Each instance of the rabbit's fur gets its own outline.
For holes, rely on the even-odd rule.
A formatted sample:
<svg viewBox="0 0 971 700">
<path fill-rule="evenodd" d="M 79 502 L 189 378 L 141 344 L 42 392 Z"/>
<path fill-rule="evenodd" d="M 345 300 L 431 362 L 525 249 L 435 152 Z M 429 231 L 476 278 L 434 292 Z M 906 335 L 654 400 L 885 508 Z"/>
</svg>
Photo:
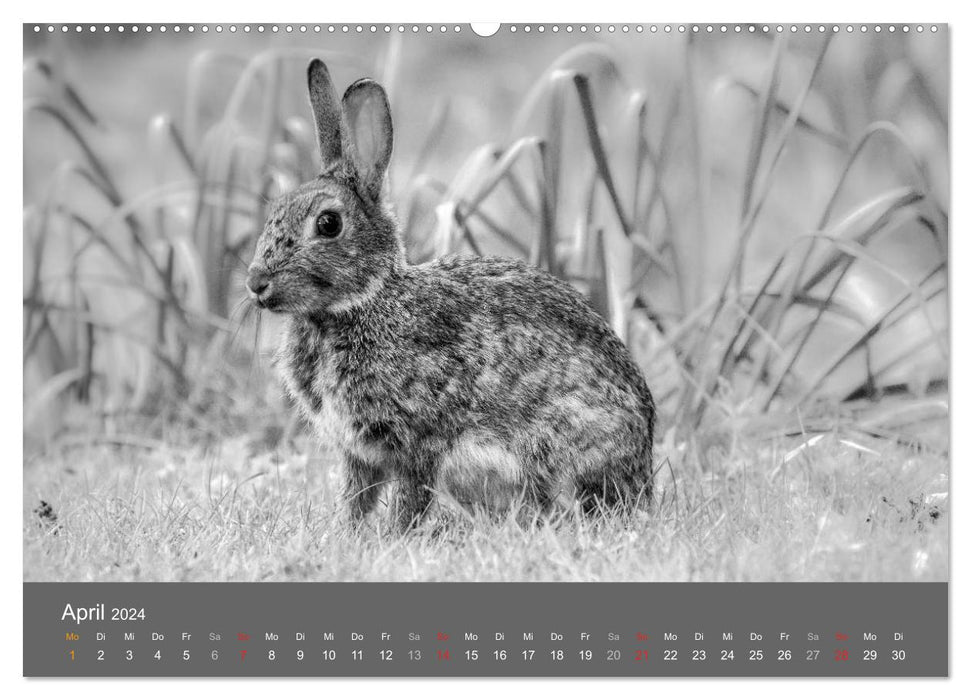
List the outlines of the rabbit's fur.
<svg viewBox="0 0 971 700">
<path fill-rule="evenodd" d="M 586 510 L 617 505 L 623 510 L 650 499 L 655 411 L 651 393 L 625 346 L 573 287 L 514 259 L 448 257 L 421 265 L 407 264 L 396 222 L 382 202 L 382 186 L 391 151 L 392 129 L 387 99 L 382 88 L 368 79 L 352 84 L 339 104 L 324 63 L 314 60 L 307 71 L 323 166 L 322 175 L 282 197 L 273 207 L 257 247 L 247 283 L 258 306 L 287 314 L 287 328 L 277 358 L 287 390 L 322 437 L 343 454 L 346 501 L 351 519 L 360 520 L 375 507 L 384 483 L 393 483 L 392 519 L 404 531 L 421 520 L 437 492 L 444 490 L 461 502 L 499 504 L 520 496 L 544 509 L 560 496 L 575 496 Z M 322 236 L 320 214 L 326 211 L 341 215 L 344 228 L 335 239 Z"/>
</svg>

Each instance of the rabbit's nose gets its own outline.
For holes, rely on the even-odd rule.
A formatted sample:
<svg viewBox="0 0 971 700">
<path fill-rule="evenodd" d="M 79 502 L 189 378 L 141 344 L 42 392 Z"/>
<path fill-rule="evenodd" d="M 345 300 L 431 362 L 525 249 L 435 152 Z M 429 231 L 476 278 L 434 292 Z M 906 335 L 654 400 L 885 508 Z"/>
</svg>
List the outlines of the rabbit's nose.
<svg viewBox="0 0 971 700">
<path fill-rule="evenodd" d="M 246 280 L 246 285 L 252 294 L 257 298 L 265 294 L 269 289 L 271 285 L 270 275 L 265 270 L 258 268 L 251 268 Z"/>
</svg>

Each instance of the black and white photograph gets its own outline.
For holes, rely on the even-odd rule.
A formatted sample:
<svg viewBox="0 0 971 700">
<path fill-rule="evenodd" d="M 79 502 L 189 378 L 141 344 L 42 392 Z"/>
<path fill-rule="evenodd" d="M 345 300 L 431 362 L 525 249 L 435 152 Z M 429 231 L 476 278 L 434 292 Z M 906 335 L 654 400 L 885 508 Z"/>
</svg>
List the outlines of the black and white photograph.
<svg viewBox="0 0 971 700">
<path fill-rule="evenodd" d="M 221 24 L 23 24 L 23 579 L 33 582 L 944 582 L 949 580 L 950 478 L 950 50 L 947 24 Z"/>
</svg>

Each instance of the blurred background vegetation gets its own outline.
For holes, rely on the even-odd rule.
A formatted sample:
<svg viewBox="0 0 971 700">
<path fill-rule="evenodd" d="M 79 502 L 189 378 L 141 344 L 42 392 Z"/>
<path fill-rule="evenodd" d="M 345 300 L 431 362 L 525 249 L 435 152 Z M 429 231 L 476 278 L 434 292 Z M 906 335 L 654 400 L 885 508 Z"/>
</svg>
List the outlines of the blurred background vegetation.
<svg viewBox="0 0 971 700">
<path fill-rule="evenodd" d="M 925 422 L 945 420 L 948 367 L 947 276 L 949 189 L 947 31 L 828 32 L 749 31 L 623 32 L 507 28 L 487 40 L 469 31 L 399 31 L 276 32 L 36 34 L 24 29 L 24 407 L 27 444 L 75 433 L 164 437 L 174 424 L 208 440 L 236 431 L 284 431 L 290 419 L 269 366 L 278 320 L 257 315 L 246 305 L 242 279 L 269 200 L 318 171 L 304 80 L 307 61 L 317 55 L 327 62 L 339 88 L 362 76 L 375 77 L 389 90 L 397 138 L 389 188 L 414 263 L 452 252 L 520 256 L 576 284 L 630 346 L 658 399 L 664 435 L 823 432 L 846 420 L 869 435 L 926 440 Z"/>
</svg>

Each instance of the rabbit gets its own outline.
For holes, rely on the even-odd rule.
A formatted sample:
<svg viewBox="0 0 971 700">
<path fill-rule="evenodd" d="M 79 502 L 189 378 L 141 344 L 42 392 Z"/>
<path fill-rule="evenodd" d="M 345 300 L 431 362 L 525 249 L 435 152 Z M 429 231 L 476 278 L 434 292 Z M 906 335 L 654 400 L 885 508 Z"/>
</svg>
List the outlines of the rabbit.
<svg viewBox="0 0 971 700">
<path fill-rule="evenodd" d="M 343 458 L 345 519 L 357 525 L 376 508 L 383 484 L 394 483 L 388 516 L 395 531 L 406 532 L 422 521 L 438 493 L 447 493 L 461 503 L 500 504 L 518 498 L 545 513 L 556 501 L 578 502 L 584 513 L 612 507 L 629 514 L 638 502 L 651 503 L 655 406 L 648 385 L 622 341 L 572 286 L 521 261 L 497 257 L 446 257 L 417 266 L 407 262 L 402 237 L 383 192 L 393 144 L 392 116 L 384 88 L 368 78 L 353 83 L 339 100 L 325 63 L 315 59 L 308 67 L 308 86 L 322 165 L 321 175 L 289 192 L 272 204 L 245 281 L 250 297 L 258 308 L 285 315 L 283 337 L 276 359 L 286 389 L 322 440 L 330 443 Z"/>
</svg>

